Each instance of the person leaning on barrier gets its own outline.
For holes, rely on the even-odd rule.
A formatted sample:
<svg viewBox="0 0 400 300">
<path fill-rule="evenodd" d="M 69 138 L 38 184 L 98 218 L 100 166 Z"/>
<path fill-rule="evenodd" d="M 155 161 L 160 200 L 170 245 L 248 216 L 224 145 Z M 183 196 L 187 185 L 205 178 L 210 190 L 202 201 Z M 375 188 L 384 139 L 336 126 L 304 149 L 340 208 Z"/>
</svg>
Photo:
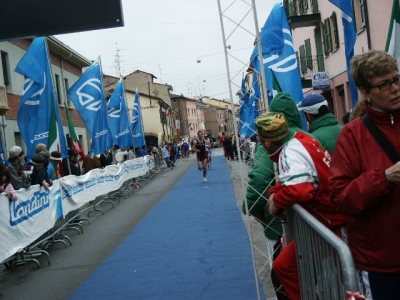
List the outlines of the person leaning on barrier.
<svg viewBox="0 0 400 300">
<path fill-rule="evenodd" d="M 113 150 L 114 148 L 114 152 L 115 164 L 123 163 L 124 161 L 124 156 L 121 150 L 120 149 L 119 145 L 114 145 Z"/>
<path fill-rule="evenodd" d="M 358 117 L 345 126 L 339 137 L 333 157 L 330 172 L 329 190 L 331 199 L 338 211 L 346 215 L 348 219 L 347 225 L 348 243 L 357 269 L 362 276 L 362 286 L 370 286 L 373 300 L 388 299 L 400 299 L 400 241 L 398 237 L 400 233 L 400 163 L 397 158 L 394 163 L 371 134 L 364 123 L 362 118 Z M 400 153 L 400 78 L 397 61 L 394 57 L 382 51 L 371 51 L 354 57 L 351 63 L 351 73 L 355 84 L 365 100 L 365 110 L 369 120 L 377 126 L 383 136 L 389 141 L 395 152 Z"/>
<path fill-rule="evenodd" d="M 68 152 L 69 157 L 65 158 L 62 160 L 63 172 L 64 176 L 71 175 L 80 176 L 81 174 L 81 169 L 79 164 L 78 159 L 79 154 L 75 151 L 73 149 L 69 149 Z"/>
<path fill-rule="evenodd" d="M 45 169 L 46 157 L 41 153 L 37 154 L 36 154 L 32 157 L 32 161 L 31 163 L 33 166 L 32 173 L 30 176 L 31 180 L 31 184 L 34 185 L 38 184 L 47 189 L 53 185 L 53 183 L 51 179 L 49 179 L 46 168 Z"/>
<path fill-rule="evenodd" d="M 322 95 L 313 93 L 306 96 L 302 102 L 300 102 L 298 106 L 299 110 L 303 111 L 305 117 L 309 125 L 309 129 L 308 132 L 314 137 L 327 149 L 330 154 L 333 154 L 334 148 L 338 137 L 341 130 L 342 130 L 342 126 L 338 124 L 338 120 L 333 114 L 329 112 L 328 102 Z"/>
<path fill-rule="evenodd" d="M 131 160 L 135 158 L 135 156 L 134 147 L 132 146 L 130 146 L 128 153 L 128 160 Z"/>
<path fill-rule="evenodd" d="M 246 198 L 243 202 L 242 207 L 242 212 L 246 214 L 245 201 L 247 201 L 250 214 L 254 216 L 264 227 L 264 233 L 267 239 L 268 252 L 271 258 L 272 263 L 272 255 L 277 251 L 275 256 L 279 253 L 280 241 L 282 234 L 282 226 L 281 221 L 271 216 L 266 205 L 267 201 L 267 195 L 270 188 L 275 185 L 275 175 L 273 163 L 270 158 L 264 146 L 260 144 L 257 148 L 252 169 L 249 174 L 249 178 L 248 187 L 246 193 Z M 302 118 L 293 98 L 287 93 L 281 93 L 277 94 L 271 103 L 270 108 L 271 112 L 281 113 L 285 116 L 291 131 L 295 132 L 302 131 Z M 276 279 L 273 273 L 271 275 L 275 289 L 279 288 L 280 284 Z M 250 153 L 250 140 L 246 140 L 248 151 Z M 278 299 L 282 299 L 284 296 L 277 293 Z"/>
<path fill-rule="evenodd" d="M 47 172 L 48 176 L 51 180 L 55 180 L 60 178 L 59 166 L 61 159 L 62 161 L 61 153 L 57 151 L 52 151 L 50 155 L 50 162 L 47 168 Z"/>
<path fill-rule="evenodd" d="M 112 153 L 111 154 L 110 150 L 106 149 L 100 156 L 100 164 L 102 168 L 106 168 L 105 167 L 112 164 L 113 160 Z"/>
<path fill-rule="evenodd" d="M 346 221 L 344 216 L 336 212 L 329 199 L 328 192 L 328 178 L 330 159 L 329 153 L 317 140 L 306 133 L 300 131 L 296 132 L 291 131 L 283 114 L 277 113 L 266 113 L 257 118 L 256 123 L 259 139 L 270 155 L 270 159 L 278 164 L 279 170 L 278 183 L 268 191 L 268 209 L 271 215 L 280 219 L 285 219 L 283 212 L 294 204 L 300 205 L 323 224 L 339 236 Z M 294 240 L 286 246 L 273 263 L 273 269 L 278 277 L 286 293 L 291 300 L 301 299 Z"/>
<path fill-rule="evenodd" d="M 24 153 L 21 147 L 17 146 L 12 146 L 9 151 L 8 167 L 10 171 L 11 179 L 11 183 L 15 190 L 18 190 L 22 188 L 29 188 L 31 185 L 29 178 L 30 177 L 26 175 L 26 171 L 22 171 L 22 164 L 24 157 Z"/>
</svg>

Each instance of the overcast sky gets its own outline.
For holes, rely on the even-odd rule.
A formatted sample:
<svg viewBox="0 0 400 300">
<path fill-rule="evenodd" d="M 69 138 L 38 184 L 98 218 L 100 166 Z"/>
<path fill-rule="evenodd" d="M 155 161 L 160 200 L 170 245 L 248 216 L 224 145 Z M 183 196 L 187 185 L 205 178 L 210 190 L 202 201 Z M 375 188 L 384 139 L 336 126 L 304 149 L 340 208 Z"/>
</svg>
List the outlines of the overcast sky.
<svg viewBox="0 0 400 300">
<path fill-rule="evenodd" d="M 217 0 L 122 0 L 124 20 L 124 27 L 60 35 L 55 35 L 61 41 L 88 59 L 93 60 L 100 56 L 105 74 L 117 76 L 116 59 L 116 53 L 120 55 L 121 74 L 125 76 L 136 70 L 145 71 L 156 76 L 155 82 L 171 84 L 173 88 L 173 93 L 182 94 L 189 97 L 208 96 L 220 99 L 230 99 L 221 28 Z M 221 0 L 221 5 L 224 12 L 224 25 L 227 44 L 231 46 L 230 50 L 229 65 L 231 76 L 236 85 L 240 86 L 242 74 L 246 69 L 253 47 L 255 28 L 253 14 L 251 10 L 251 0 Z M 263 26 L 274 4 L 279 1 L 271 0 L 256 0 L 259 27 Z M 235 25 L 228 18 L 238 22 L 244 18 L 242 25 L 246 30 L 238 28 L 234 31 Z M 234 102 L 237 100 L 235 94 L 239 88 L 233 85 Z"/>
</svg>

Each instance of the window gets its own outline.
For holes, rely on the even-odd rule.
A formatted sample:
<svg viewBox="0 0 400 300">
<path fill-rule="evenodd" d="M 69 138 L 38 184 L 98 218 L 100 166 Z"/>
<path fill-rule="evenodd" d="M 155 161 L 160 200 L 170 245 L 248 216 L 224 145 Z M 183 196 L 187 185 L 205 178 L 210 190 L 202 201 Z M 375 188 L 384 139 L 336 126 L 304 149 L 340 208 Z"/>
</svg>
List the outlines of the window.
<svg viewBox="0 0 400 300">
<path fill-rule="evenodd" d="M 358 1 L 354 1 L 354 9 L 356 28 L 357 32 L 361 31 L 362 29 L 366 27 L 366 21 L 367 23 L 366 16 L 366 12 L 365 14 L 366 6 L 366 1 L 364 0 L 360 0 Z"/>
<path fill-rule="evenodd" d="M 10 82 L 9 77 L 10 79 L 9 72 L 9 66 L 8 57 L 8 53 L 1 51 L 1 55 L 2 73 L 3 75 L 4 85 L 7 86 L 11 83 Z"/>
<path fill-rule="evenodd" d="M 306 39 L 308 40 L 305 40 L 305 48 L 306 64 L 308 69 L 312 70 L 313 68 L 313 61 L 311 49 L 311 44 L 310 39 Z"/>
<path fill-rule="evenodd" d="M 64 81 L 64 86 L 68 103 L 67 103 L 69 108 L 70 106 L 71 108 L 72 101 L 71 103 L 71 99 L 68 93 L 69 88 L 70 86 L 69 87 L 69 82 L 67 78 L 65 78 Z"/>
<path fill-rule="evenodd" d="M 22 137 L 20 133 L 21 132 L 14 132 L 15 145 L 20 146 L 22 149 L 23 140 L 22 142 Z"/>
<path fill-rule="evenodd" d="M 55 81 L 56 87 L 55 85 L 56 90 L 56 94 L 58 101 L 59 104 L 62 104 L 61 94 L 60 87 L 60 78 L 58 74 L 55 74 Z"/>
<path fill-rule="evenodd" d="M 335 12 L 333 12 L 330 18 L 331 22 L 332 41 L 332 50 L 337 50 L 339 47 L 339 39 L 337 21 L 337 17 Z"/>
</svg>

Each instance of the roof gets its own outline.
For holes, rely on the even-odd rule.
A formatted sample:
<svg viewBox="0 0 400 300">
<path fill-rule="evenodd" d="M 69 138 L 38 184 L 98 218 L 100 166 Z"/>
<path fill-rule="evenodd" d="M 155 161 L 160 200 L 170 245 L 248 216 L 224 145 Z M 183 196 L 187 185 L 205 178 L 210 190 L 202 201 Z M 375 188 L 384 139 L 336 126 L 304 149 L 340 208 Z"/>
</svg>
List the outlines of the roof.
<svg viewBox="0 0 400 300">
<path fill-rule="evenodd" d="M 47 37 L 48 45 L 49 49 L 53 52 L 59 55 L 65 59 L 81 67 L 86 67 L 91 65 L 92 61 L 86 58 L 65 44 L 53 36 L 49 36 Z"/>
</svg>

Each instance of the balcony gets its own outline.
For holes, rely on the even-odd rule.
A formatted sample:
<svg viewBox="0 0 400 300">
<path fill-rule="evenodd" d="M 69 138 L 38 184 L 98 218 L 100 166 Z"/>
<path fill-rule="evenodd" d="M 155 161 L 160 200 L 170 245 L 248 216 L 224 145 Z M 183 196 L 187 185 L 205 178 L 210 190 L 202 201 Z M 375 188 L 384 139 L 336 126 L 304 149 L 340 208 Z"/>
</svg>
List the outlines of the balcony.
<svg viewBox="0 0 400 300">
<path fill-rule="evenodd" d="M 321 21 L 321 16 L 318 9 L 318 0 L 284 0 L 284 5 L 286 13 L 288 18 L 288 22 L 291 29 L 314 26 L 318 26 Z"/>
<path fill-rule="evenodd" d="M 300 56 L 298 60 L 299 61 L 299 65 L 300 75 L 303 89 L 304 88 L 312 88 L 312 74 L 318 72 L 324 72 L 325 70 L 324 63 L 324 59 L 323 55 L 314 56 Z"/>
</svg>

